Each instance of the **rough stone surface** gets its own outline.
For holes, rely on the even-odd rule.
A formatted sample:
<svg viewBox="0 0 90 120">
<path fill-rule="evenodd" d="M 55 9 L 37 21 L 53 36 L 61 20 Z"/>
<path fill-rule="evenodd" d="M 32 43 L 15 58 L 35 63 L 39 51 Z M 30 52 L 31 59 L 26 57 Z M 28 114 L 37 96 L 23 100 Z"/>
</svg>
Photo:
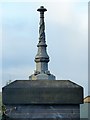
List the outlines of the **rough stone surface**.
<svg viewBox="0 0 90 120">
<path fill-rule="evenodd" d="M 7 112 L 5 113 L 8 117 L 16 119 L 23 119 L 21 120 L 26 119 L 26 120 L 29 119 L 36 119 L 34 120 L 38 119 L 40 120 L 40 119 L 44 120 L 45 119 L 52 119 L 50 120 L 54 119 L 55 120 L 68 119 L 72 120 L 73 117 L 73 120 L 80 117 L 79 105 L 75 104 L 77 105 L 19 105 L 15 106 L 15 105 L 10 106 L 10 105 L 8 106 L 7 104 Z"/>
<path fill-rule="evenodd" d="M 2 94 L 3 104 L 79 104 L 83 102 L 83 88 L 80 86 L 68 80 L 42 80 L 44 81 L 40 80 L 25 80 L 27 81 L 23 80 L 17 80 L 8 85 L 4 87 L 3 86 Z"/>
</svg>

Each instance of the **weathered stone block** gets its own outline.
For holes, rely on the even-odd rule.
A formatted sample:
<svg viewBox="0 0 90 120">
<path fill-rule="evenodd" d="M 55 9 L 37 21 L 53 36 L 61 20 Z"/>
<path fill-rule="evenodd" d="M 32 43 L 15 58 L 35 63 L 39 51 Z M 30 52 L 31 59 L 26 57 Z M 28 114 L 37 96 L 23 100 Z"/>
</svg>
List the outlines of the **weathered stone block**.
<svg viewBox="0 0 90 120">
<path fill-rule="evenodd" d="M 8 105 L 13 104 L 79 104 L 83 102 L 83 88 L 80 86 L 68 80 L 42 80 L 44 81 L 40 80 L 17 80 L 8 85 L 4 87 L 3 86 L 2 94 L 3 104 L 10 104 Z"/>
<path fill-rule="evenodd" d="M 80 105 L 76 104 L 74 105 L 16 105 L 18 106 L 14 105 L 7 105 L 7 110 L 11 110 L 12 111 L 7 111 L 6 113 L 10 119 L 11 117 L 12 120 L 14 119 L 17 120 L 19 119 L 20 120 L 34 120 L 32 119 L 37 120 L 37 119 L 40 120 L 63 120 L 61 119 L 66 120 L 76 120 L 80 117 L 79 106 Z"/>
</svg>

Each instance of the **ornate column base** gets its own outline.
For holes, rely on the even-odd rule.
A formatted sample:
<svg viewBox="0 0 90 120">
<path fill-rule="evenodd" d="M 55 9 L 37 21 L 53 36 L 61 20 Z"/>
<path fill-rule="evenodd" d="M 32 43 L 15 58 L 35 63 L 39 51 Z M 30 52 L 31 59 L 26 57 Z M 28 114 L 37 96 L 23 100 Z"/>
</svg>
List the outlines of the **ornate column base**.
<svg viewBox="0 0 90 120">
<path fill-rule="evenodd" d="M 55 76 L 51 74 L 40 73 L 38 74 L 32 74 L 30 77 L 29 75 L 29 80 L 55 80 Z"/>
</svg>

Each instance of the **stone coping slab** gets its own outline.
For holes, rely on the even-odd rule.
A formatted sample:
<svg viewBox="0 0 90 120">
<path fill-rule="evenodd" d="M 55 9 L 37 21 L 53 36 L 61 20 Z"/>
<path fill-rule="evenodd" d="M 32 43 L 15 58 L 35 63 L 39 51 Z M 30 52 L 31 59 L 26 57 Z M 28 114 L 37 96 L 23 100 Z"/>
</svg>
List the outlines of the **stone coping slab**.
<svg viewBox="0 0 90 120">
<path fill-rule="evenodd" d="M 47 80 L 17 80 L 15 81 L 4 87 L 3 86 L 2 93 L 3 104 L 78 104 L 83 103 L 83 88 L 80 86 L 74 83 L 69 80 L 49 80 L 51 81 Z"/>
</svg>

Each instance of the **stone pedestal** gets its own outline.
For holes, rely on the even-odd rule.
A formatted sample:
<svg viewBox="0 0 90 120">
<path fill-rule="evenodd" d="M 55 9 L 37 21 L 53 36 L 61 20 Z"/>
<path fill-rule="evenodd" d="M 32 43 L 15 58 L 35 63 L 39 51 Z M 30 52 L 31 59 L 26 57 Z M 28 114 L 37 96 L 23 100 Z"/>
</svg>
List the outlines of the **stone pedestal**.
<svg viewBox="0 0 90 120">
<path fill-rule="evenodd" d="M 35 119 L 35 120 L 39 119 L 44 120 L 44 119 L 57 120 L 61 119 L 65 120 L 67 119 L 71 120 L 71 119 L 75 120 L 80 118 L 80 108 L 79 106 L 82 102 L 83 104 L 83 88 L 80 86 L 68 80 L 34 80 L 36 81 L 30 80 L 17 80 L 4 87 L 2 92 L 3 104 L 5 105 L 6 109 L 5 115 L 10 119 L 14 120 L 28 120 Z"/>
</svg>

